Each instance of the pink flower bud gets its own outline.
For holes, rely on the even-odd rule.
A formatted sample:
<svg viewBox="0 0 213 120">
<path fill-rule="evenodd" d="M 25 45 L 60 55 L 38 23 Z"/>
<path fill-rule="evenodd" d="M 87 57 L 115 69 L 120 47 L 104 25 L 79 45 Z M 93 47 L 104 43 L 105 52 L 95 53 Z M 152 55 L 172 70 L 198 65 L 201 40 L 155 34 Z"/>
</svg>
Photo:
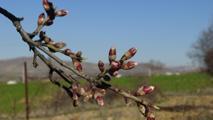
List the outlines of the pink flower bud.
<svg viewBox="0 0 213 120">
<path fill-rule="evenodd" d="M 42 0 L 43 4 L 45 10 L 49 10 L 50 8 L 50 2 L 47 0 Z"/>
<path fill-rule="evenodd" d="M 83 97 L 83 101 L 86 102 L 91 99 L 93 98 L 93 92 L 90 86 L 87 86 L 83 88 L 84 90 L 82 91 L 84 91 L 82 95 Z"/>
<path fill-rule="evenodd" d="M 79 84 L 75 83 L 73 83 L 71 87 L 73 92 L 76 92 L 78 89 L 79 88 Z"/>
<path fill-rule="evenodd" d="M 81 95 L 85 95 L 86 93 L 85 89 L 81 87 L 81 88 L 78 89 L 78 93 Z"/>
<path fill-rule="evenodd" d="M 43 6 L 47 14 L 49 19 L 48 22 L 47 22 L 44 24 L 48 26 L 53 24 L 53 20 L 55 19 L 55 9 L 52 2 L 50 2 L 47 0 L 43 0 Z"/>
<path fill-rule="evenodd" d="M 44 40 L 45 44 L 51 44 L 52 45 L 56 43 L 50 38 L 46 36 L 45 36 L 43 40 Z"/>
<path fill-rule="evenodd" d="M 55 12 L 55 15 L 58 16 L 62 17 L 67 15 L 68 13 L 68 11 L 63 9 L 61 10 L 59 10 Z"/>
<path fill-rule="evenodd" d="M 128 70 L 132 69 L 138 65 L 138 63 L 133 61 L 128 61 L 128 62 L 123 64 L 122 67 L 122 69 L 127 70 Z"/>
<path fill-rule="evenodd" d="M 116 61 L 112 61 L 111 64 L 111 69 L 114 71 L 118 71 L 121 67 L 121 66 L 120 62 Z"/>
<path fill-rule="evenodd" d="M 65 49 L 64 52 L 64 54 L 68 56 L 72 54 L 73 55 L 75 54 L 69 49 Z"/>
<path fill-rule="evenodd" d="M 121 58 L 121 61 L 125 61 L 131 58 L 136 54 L 137 50 L 137 49 L 133 47 L 134 48 L 129 49 Z"/>
<path fill-rule="evenodd" d="M 98 104 L 98 105 L 103 106 L 104 106 L 104 101 L 103 97 L 106 93 L 104 89 L 97 89 L 94 94 L 94 98 Z"/>
<path fill-rule="evenodd" d="M 149 112 L 147 116 L 147 120 L 155 120 L 155 117 L 153 113 L 151 112 Z"/>
<path fill-rule="evenodd" d="M 61 49 L 65 47 L 67 45 L 63 42 L 58 42 L 54 44 L 54 48 L 55 47 L 59 49 Z"/>
<path fill-rule="evenodd" d="M 113 71 L 113 76 L 118 76 L 120 74 L 118 73 L 120 72 L 116 71 L 114 73 Z"/>
<path fill-rule="evenodd" d="M 136 92 L 137 97 L 138 96 L 142 96 L 150 93 L 153 92 L 155 87 L 153 86 L 141 86 L 141 88 L 140 86 Z"/>
<path fill-rule="evenodd" d="M 39 26 L 43 24 L 44 24 L 45 16 L 45 14 L 43 13 L 41 13 L 38 18 L 38 24 L 37 22 L 38 26 Z"/>
<path fill-rule="evenodd" d="M 105 70 L 104 63 L 100 60 L 98 63 L 99 70 L 102 72 L 106 71 Z"/>
<path fill-rule="evenodd" d="M 82 66 L 80 62 L 76 60 L 75 61 L 74 59 L 73 64 L 75 67 L 77 71 L 82 72 Z"/>
<path fill-rule="evenodd" d="M 120 72 L 116 71 L 112 73 L 112 77 L 113 76 L 117 78 L 120 78 L 121 76 L 122 75 L 118 73 Z"/>
<path fill-rule="evenodd" d="M 78 100 L 78 97 L 77 93 L 73 92 L 73 100 Z"/>
<path fill-rule="evenodd" d="M 96 100 L 98 104 L 98 105 L 103 106 L 104 106 L 104 100 L 102 96 L 98 96 L 97 95 Z"/>
<path fill-rule="evenodd" d="M 86 92 L 86 95 L 85 93 L 83 101 L 86 102 L 93 97 L 92 93 L 90 92 Z"/>
<path fill-rule="evenodd" d="M 43 6 L 48 15 L 52 14 L 55 10 L 54 9 L 53 3 L 48 1 L 49 0 L 42 0 L 43 2 Z"/>
<path fill-rule="evenodd" d="M 111 64 L 111 62 L 116 60 L 116 48 L 110 48 L 109 53 L 109 61 Z"/>
</svg>

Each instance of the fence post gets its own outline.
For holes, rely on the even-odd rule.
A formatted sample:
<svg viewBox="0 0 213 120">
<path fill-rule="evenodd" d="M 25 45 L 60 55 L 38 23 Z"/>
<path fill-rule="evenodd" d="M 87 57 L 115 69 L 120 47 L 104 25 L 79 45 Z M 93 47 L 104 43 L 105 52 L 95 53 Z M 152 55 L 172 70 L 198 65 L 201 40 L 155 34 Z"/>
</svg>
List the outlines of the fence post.
<svg viewBox="0 0 213 120">
<path fill-rule="evenodd" d="M 26 120 L 29 120 L 29 105 L 28 92 L 28 81 L 27 68 L 27 63 L 25 60 L 24 65 L 24 77 L 25 91 L 25 104 L 26 116 Z"/>
</svg>

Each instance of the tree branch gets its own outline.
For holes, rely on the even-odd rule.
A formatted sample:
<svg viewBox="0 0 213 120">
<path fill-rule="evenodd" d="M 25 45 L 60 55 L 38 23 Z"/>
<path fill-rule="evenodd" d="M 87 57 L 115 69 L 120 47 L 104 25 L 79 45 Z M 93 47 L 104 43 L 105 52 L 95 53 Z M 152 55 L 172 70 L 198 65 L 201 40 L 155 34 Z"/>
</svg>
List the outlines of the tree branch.
<svg viewBox="0 0 213 120">
<path fill-rule="evenodd" d="M 21 18 L 17 17 L 6 10 L 4 8 L 0 7 L 0 13 L 6 17 L 13 23 L 17 22 L 18 20 L 19 22 L 23 20 L 23 18 Z"/>
<path fill-rule="evenodd" d="M 144 106 L 145 107 L 151 107 L 157 109 L 159 109 L 157 107 L 152 105 L 145 101 L 125 91 L 114 87 L 110 85 L 104 81 L 99 78 L 93 78 L 83 73 L 76 70 L 69 65 L 68 65 L 62 60 L 49 51 L 43 46 L 38 42 L 33 41 L 33 39 L 32 38 L 38 34 L 41 30 L 43 28 L 44 24 L 42 24 L 39 26 L 37 28 L 32 34 L 27 33 L 22 27 L 21 22 L 24 19 L 22 18 L 16 17 L 16 16 L 4 9 L 5 8 L 0 7 L 0 13 L 10 20 L 13 24 L 22 38 L 22 40 L 28 44 L 34 53 L 34 57 L 38 56 L 45 64 L 49 67 L 50 71 L 49 77 L 51 81 L 52 82 L 58 86 L 63 88 L 66 92 L 70 92 L 67 87 L 60 85 L 60 83 L 56 82 L 52 79 L 52 73 L 55 72 L 62 77 L 65 81 L 71 85 L 75 82 L 77 81 L 71 77 L 71 74 L 69 74 L 64 71 L 59 67 L 56 66 L 52 64 L 50 60 L 49 60 L 39 51 L 37 49 L 41 50 L 43 52 L 54 60 L 62 66 L 60 67 L 63 67 L 67 69 L 71 72 L 84 79 L 90 83 L 96 85 L 97 87 L 103 85 L 101 84 L 109 85 L 104 89 L 108 89 L 122 96 L 132 100 L 136 102 L 136 103 Z"/>
</svg>

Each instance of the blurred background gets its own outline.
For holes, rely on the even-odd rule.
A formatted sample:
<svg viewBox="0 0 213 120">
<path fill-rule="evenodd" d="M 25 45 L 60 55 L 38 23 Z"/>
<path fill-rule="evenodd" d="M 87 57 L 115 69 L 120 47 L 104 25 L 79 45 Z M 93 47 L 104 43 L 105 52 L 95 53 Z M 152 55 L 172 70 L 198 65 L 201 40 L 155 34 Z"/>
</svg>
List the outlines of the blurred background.
<svg viewBox="0 0 213 120">
<path fill-rule="evenodd" d="M 145 99 L 160 106 L 161 110 L 156 112 L 156 118 L 160 120 L 213 120 L 213 9 L 213 0 L 172 0 L 162 0 L 156 1 L 136 0 L 132 1 L 112 0 L 105 1 L 93 0 L 88 1 L 78 0 L 50 0 L 55 4 L 57 9 L 63 8 L 69 10 L 69 15 L 65 17 L 56 19 L 53 26 L 44 28 L 47 34 L 56 41 L 64 41 L 71 50 L 76 51 L 81 50 L 86 60 L 83 64 L 83 71 L 91 76 L 95 76 L 99 71 L 97 65 L 97 61 L 102 60 L 108 64 L 108 51 L 110 47 L 116 47 L 119 58 L 131 47 L 136 47 L 138 51 L 133 60 L 140 63 L 135 69 L 128 71 L 121 71 L 122 77 L 113 79 L 111 83 L 115 86 L 122 89 L 134 91 L 139 85 L 152 85 L 156 86 L 156 90 L 152 94 L 145 96 Z M 1 41 L 0 54 L 0 119 L 21 120 L 25 118 L 25 99 L 23 79 L 24 74 L 23 71 L 25 61 L 27 62 L 29 86 L 29 95 L 30 117 L 33 120 L 130 120 L 134 118 L 136 120 L 143 119 L 134 104 L 126 105 L 122 97 L 109 92 L 105 97 L 105 107 L 100 107 L 93 101 L 86 103 L 82 103 L 79 107 L 73 108 L 71 100 L 64 91 L 53 85 L 48 79 L 48 68 L 38 59 L 39 66 L 35 69 L 32 64 L 32 52 L 29 52 L 27 45 L 21 41 L 21 38 L 9 21 L 1 15 L 0 18 L 0 37 Z M 44 11 L 40 0 L 22 0 L 22 2 L 15 0 L 8 0 L 6 1 L 0 0 L 0 6 L 20 17 L 24 17 L 22 24 L 25 30 L 31 32 L 36 28 L 38 15 Z M 70 59 L 58 54 L 57 55 L 70 65 L 71 63 Z M 59 81 L 61 77 L 55 76 Z"/>
</svg>

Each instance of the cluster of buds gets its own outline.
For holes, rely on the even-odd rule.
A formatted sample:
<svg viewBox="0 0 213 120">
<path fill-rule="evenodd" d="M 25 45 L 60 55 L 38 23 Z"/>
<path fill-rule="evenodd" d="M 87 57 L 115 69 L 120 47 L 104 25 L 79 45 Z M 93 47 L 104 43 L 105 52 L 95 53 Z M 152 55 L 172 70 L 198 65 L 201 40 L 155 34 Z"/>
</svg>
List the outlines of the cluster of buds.
<svg viewBox="0 0 213 120">
<path fill-rule="evenodd" d="M 75 83 L 73 83 L 70 88 L 71 93 L 72 92 L 73 106 L 76 106 L 74 107 L 78 106 L 79 102 L 78 101 L 80 96 L 79 89 L 79 87 L 80 89 L 79 84 Z"/>
<path fill-rule="evenodd" d="M 155 115 L 151 112 L 150 111 L 147 115 L 147 118 L 145 119 L 150 120 L 155 120 Z"/>
<path fill-rule="evenodd" d="M 98 62 L 98 66 L 100 71 L 99 77 L 102 78 L 107 81 L 111 80 L 111 77 L 120 77 L 119 70 L 121 69 L 125 70 L 129 70 L 135 68 L 138 64 L 137 62 L 133 61 L 128 61 L 136 54 L 137 50 L 137 49 L 133 47 L 126 52 L 124 54 L 120 59 L 121 60 L 116 60 L 116 48 L 110 48 L 109 53 L 108 60 L 109 58 L 109 68 L 105 69 L 105 64 L 101 61 Z M 73 106 L 78 106 L 79 102 L 79 97 L 81 97 L 82 96 L 84 101 L 89 101 L 87 100 L 94 99 L 97 103 L 98 105 L 103 106 L 104 106 L 104 96 L 106 92 L 105 88 L 101 88 L 106 85 L 102 85 L 101 83 L 102 87 L 94 86 L 90 86 L 86 88 L 80 87 L 80 84 L 76 83 L 73 83 L 69 88 L 72 95 L 73 102 Z M 73 65 L 77 71 L 82 72 L 82 67 L 81 63 L 83 59 L 82 57 L 82 53 L 83 52 L 79 51 L 75 53 L 70 50 L 71 49 L 67 49 L 61 50 L 67 45 L 63 42 L 55 42 L 44 34 L 46 33 L 41 31 L 39 36 L 42 41 L 41 42 L 52 52 L 60 52 L 67 56 L 69 56 L 72 60 Z M 47 18 L 44 13 L 41 13 L 38 18 L 37 24 L 38 26 L 42 26 L 44 25 L 48 26 L 52 25 L 55 18 L 56 17 L 62 17 L 67 15 L 68 13 L 69 12 L 63 9 L 59 10 L 56 10 L 52 2 L 50 2 L 47 0 L 42 0 L 43 6 L 47 15 Z M 147 119 L 148 120 L 155 120 L 155 116 L 151 111 L 150 113 L 150 108 L 153 108 L 158 109 L 158 107 L 154 106 L 146 106 L 142 104 L 138 103 L 138 107 L 140 111 Z M 138 96 L 142 96 L 148 94 L 149 94 L 154 91 L 154 86 L 140 86 L 133 94 L 133 95 Z M 125 100 L 127 104 L 129 104 L 129 100 L 125 96 Z"/>
<path fill-rule="evenodd" d="M 86 91 L 85 94 L 81 95 L 85 98 L 84 99 L 85 102 L 91 99 L 95 100 L 98 105 L 100 106 L 104 106 L 104 97 L 106 93 L 106 90 L 104 89 L 99 88 L 92 86 L 90 86 L 86 88 L 85 91 Z"/>
<path fill-rule="evenodd" d="M 94 99 L 97 103 L 98 105 L 103 106 L 104 106 L 104 96 L 106 93 L 107 92 L 103 89 L 98 88 L 93 86 L 92 88 L 92 86 L 88 86 L 84 88 L 80 86 L 81 85 L 77 83 L 73 83 L 70 88 L 70 92 L 72 93 L 72 97 L 71 95 L 73 102 L 73 106 L 78 106 L 79 104 L 79 98 L 82 97 L 83 97 L 84 102 L 86 102 L 90 100 L 90 99 Z"/>
<path fill-rule="evenodd" d="M 129 70 L 132 69 L 138 65 L 138 63 L 133 61 L 126 61 L 128 60 L 134 56 L 136 54 L 137 50 L 137 49 L 133 47 L 133 48 L 130 49 L 125 53 L 124 54 L 121 58 L 120 60 L 116 60 L 116 48 L 110 48 L 109 53 L 109 57 L 108 57 L 109 59 L 110 67 L 111 68 L 107 69 L 104 67 L 104 63 L 101 61 L 98 62 L 99 71 L 100 69 L 101 73 L 98 75 L 102 75 L 103 79 L 108 81 L 109 80 L 111 79 L 111 76 L 115 77 L 119 77 L 121 76 L 118 71 L 121 69 L 125 70 Z"/>
<path fill-rule="evenodd" d="M 81 63 L 83 59 L 82 54 L 82 53 L 83 52 L 79 51 L 75 53 L 71 51 L 71 50 L 67 48 L 67 49 L 62 50 L 66 45 L 65 43 L 61 41 L 62 42 L 54 42 L 50 37 L 46 36 L 46 33 L 42 31 L 41 31 L 39 35 L 41 42 L 41 44 L 45 46 L 52 52 L 60 52 L 67 56 L 69 56 L 72 60 L 72 62 L 77 71 L 82 72 L 82 67 Z"/>
<path fill-rule="evenodd" d="M 154 91 L 155 87 L 153 86 L 141 86 L 136 90 L 135 95 L 137 96 L 141 96 L 152 93 Z"/>
<path fill-rule="evenodd" d="M 83 59 L 82 54 L 82 53 L 83 52 L 79 51 L 76 53 L 72 52 L 70 49 L 66 49 L 62 52 L 67 56 L 69 56 L 72 60 L 72 62 L 77 71 L 82 72 L 82 67 L 81 63 Z"/>
<path fill-rule="evenodd" d="M 85 89 L 85 93 L 81 95 L 83 96 L 83 101 L 86 102 L 92 99 L 93 97 L 93 91 L 91 86 L 87 86 L 83 89 Z"/>
<path fill-rule="evenodd" d="M 43 5 L 44 9 L 47 14 L 47 19 L 44 24 L 44 22 L 38 22 L 43 24 L 38 24 L 41 25 L 46 24 L 44 25 L 49 26 L 53 24 L 53 20 L 54 20 L 56 16 L 62 17 L 67 15 L 68 13 L 68 11 L 63 9 L 59 10 L 56 10 L 52 2 L 50 2 L 47 0 L 42 0 Z M 43 13 L 39 16 L 39 20 L 37 21 L 42 21 L 42 18 L 45 18 L 45 15 Z"/>
<path fill-rule="evenodd" d="M 78 83 L 73 83 L 70 88 L 70 92 L 72 93 L 73 105 L 74 107 L 75 105 L 75 107 L 79 105 L 79 99 L 81 96 L 84 97 L 84 101 L 86 102 L 87 101 L 93 97 L 92 90 L 91 89 L 87 89 L 90 87 L 85 88 L 80 86 L 80 84 Z"/>
<path fill-rule="evenodd" d="M 66 46 L 66 44 L 65 43 L 61 41 L 62 42 L 55 42 L 50 38 L 45 35 L 45 32 L 41 31 L 39 35 L 41 42 L 43 42 L 43 46 L 44 45 L 52 52 L 59 52 L 60 50 Z"/>
<path fill-rule="evenodd" d="M 148 106 L 142 105 L 144 104 L 137 103 L 139 111 L 145 116 L 147 120 L 155 120 L 155 116 L 154 116 L 153 112 L 150 111 L 151 107 L 153 109 L 159 110 L 159 107 L 154 105 L 151 105 L 151 104 Z M 155 87 L 153 86 L 140 86 L 136 91 L 134 94 L 136 96 L 141 96 L 152 93 L 154 91 Z"/>
<path fill-rule="evenodd" d="M 146 120 L 155 120 L 155 116 L 151 110 L 150 112 L 150 107 L 142 105 L 143 104 L 137 103 L 138 108 L 141 114 L 143 114 L 146 118 Z"/>
<path fill-rule="evenodd" d="M 105 89 L 101 89 L 97 88 L 94 90 L 94 95 L 93 96 L 96 101 L 98 105 L 103 106 L 104 106 L 104 96 L 106 93 Z"/>
</svg>

